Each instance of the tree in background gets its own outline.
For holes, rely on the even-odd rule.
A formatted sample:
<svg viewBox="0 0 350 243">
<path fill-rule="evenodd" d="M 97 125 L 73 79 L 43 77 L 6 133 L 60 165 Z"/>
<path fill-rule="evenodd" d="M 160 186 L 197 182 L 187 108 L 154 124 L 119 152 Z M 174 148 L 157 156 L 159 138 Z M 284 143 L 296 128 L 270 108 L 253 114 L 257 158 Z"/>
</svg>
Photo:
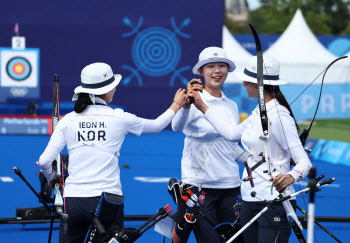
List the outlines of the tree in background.
<svg viewBox="0 0 350 243">
<path fill-rule="evenodd" d="M 312 30 L 316 34 L 331 34 L 335 35 L 344 34 L 350 34 L 350 32 L 347 33 L 343 31 L 349 26 L 350 16 L 349 10 L 349 6 L 350 1 L 336 0 L 309 0 L 304 3 L 301 8 L 306 17 L 305 17 L 307 22 Z"/>
<path fill-rule="evenodd" d="M 287 27 L 294 15 L 297 9 L 300 8 L 310 28 L 314 34 L 333 35 L 346 34 L 350 34 L 350 14 L 349 10 L 350 4 L 350 0 L 260 0 L 261 7 L 255 10 L 250 12 L 248 22 L 252 23 L 259 31 L 260 33 L 269 34 L 282 34 Z M 242 23 L 238 24 L 231 22 L 226 17 L 226 24 L 232 33 L 250 33 L 247 23 L 242 25 Z"/>
</svg>

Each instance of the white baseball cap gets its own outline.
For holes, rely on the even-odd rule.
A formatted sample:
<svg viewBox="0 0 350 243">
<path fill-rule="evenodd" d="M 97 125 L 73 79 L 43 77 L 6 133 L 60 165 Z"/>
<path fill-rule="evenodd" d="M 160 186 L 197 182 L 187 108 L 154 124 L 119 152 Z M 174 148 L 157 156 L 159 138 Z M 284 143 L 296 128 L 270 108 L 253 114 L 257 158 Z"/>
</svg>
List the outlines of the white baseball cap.
<svg viewBox="0 0 350 243">
<path fill-rule="evenodd" d="M 263 58 L 263 72 L 264 76 L 263 80 L 264 85 L 283 85 L 288 83 L 280 78 L 279 75 L 280 67 L 278 61 L 272 57 L 268 55 L 264 55 Z M 245 81 L 253 83 L 257 83 L 257 56 L 252 56 L 249 61 L 247 65 L 243 71 L 237 73 L 237 76 L 243 81 Z"/>
<path fill-rule="evenodd" d="M 122 78 L 123 77 L 119 74 L 114 75 L 112 69 L 108 64 L 102 63 L 94 63 L 87 66 L 82 70 L 81 75 L 81 86 L 76 87 L 74 91 L 75 94 L 82 93 L 87 93 L 91 94 L 100 95 L 105 94 L 112 90 L 118 85 Z"/>
<path fill-rule="evenodd" d="M 223 62 L 228 64 L 229 68 L 229 72 L 230 72 L 234 71 L 236 67 L 234 63 L 229 59 L 228 59 L 226 54 L 224 50 L 222 48 L 216 47 L 206 47 L 200 54 L 198 63 L 194 66 L 192 70 L 193 74 L 200 74 L 197 70 L 206 64 L 216 62 Z"/>
</svg>

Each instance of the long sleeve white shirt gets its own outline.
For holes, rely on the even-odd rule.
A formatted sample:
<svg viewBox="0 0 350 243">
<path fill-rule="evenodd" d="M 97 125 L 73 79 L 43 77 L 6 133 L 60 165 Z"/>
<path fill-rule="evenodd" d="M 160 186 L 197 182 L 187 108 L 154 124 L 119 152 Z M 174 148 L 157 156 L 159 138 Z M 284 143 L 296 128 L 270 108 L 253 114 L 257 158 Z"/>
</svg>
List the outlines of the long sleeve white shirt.
<svg viewBox="0 0 350 243">
<path fill-rule="evenodd" d="M 240 156 L 242 151 L 236 142 L 232 142 L 227 140 L 218 133 L 215 129 L 205 118 L 203 114 L 192 105 L 188 110 L 182 108 L 175 116 L 172 122 L 172 129 L 177 132 L 182 132 L 186 135 L 181 163 L 181 180 L 190 185 L 199 186 L 203 183 L 203 188 L 214 188 L 221 189 L 238 187 L 240 183 L 239 169 L 235 159 Z M 203 93 L 199 93 L 202 99 L 209 107 L 212 107 L 221 112 L 221 118 L 234 126 L 239 125 L 239 115 L 236 103 L 229 99 L 222 93 L 221 98 L 211 96 L 207 91 L 203 90 Z"/>
<path fill-rule="evenodd" d="M 288 110 L 274 99 L 270 101 L 266 104 L 267 115 L 270 123 L 270 136 L 271 158 L 277 169 L 281 173 L 292 175 L 296 182 L 307 176 L 308 172 L 312 165 L 308 157 L 301 144 L 293 118 L 289 114 Z M 259 153 L 264 152 L 264 144 L 259 138 L 262 134 L 262 130 L 259 107 L 256 107 L 250 116 L 240 125 L 235 127 L 231 126 L 224 121 L 218 118 L 218 111 L 209 108 L 205 115 L 206 119 L 227 139 L 234 141 L 241 139 L 242 144 L 247 152 L 249 152 L 248 165 L 251 167 L 261 160 Z M 254 179 L 255 186 L 253 189 L 249 182 L 242 182 L 241 191 L 243 200 L 248 201 L 258 201 L 259 199 L 251 197 L 251 191 L 255 191 L 263 198 L 267 200 L 273 199 L 279 194 L 272 185 L 269 174 L 262 172 L 267 170 L 267 165 L 264 163 L 252 172 Z M 294 186 L 289 186 L 286 190 L 287 195 L 294 193 Z M 290 171 L 290 160 L 291 156 L 297 164 Z M 248 175 L 244 169 L 243 178 Z"/>
<path fill-rule="evenodd" d="M 130 133 L 138 136 L 142 133 L 152 133 L 159 132 L 167 126 L 175 115 L 174 111 L 169 109 L 156 119 L 152 120 L 143 119 L 119 109 L 111 109 L 110 107 L 102 105 L 89 105 L 84 112 L 80 113 L 71 112 L 61 119 L 52 135 L 48 145 L 39 160 L 39 164 L 44 174 L 48 180 L 52 179 L 54 175 L 51 164 L 61 150 L 66 146 L 69 153 L 69 164 L 68 169 L 69 177 L 66 179 L 64 197 L 87 197 L 100 196 L 103 191 L 122 195 L 122 189 L 120 181 L 120 172 L 118 163 L 119 153 L 126 134 Z M 102 99 L 96 97 L 96 102 L 106 104 Z"/>
</svg>

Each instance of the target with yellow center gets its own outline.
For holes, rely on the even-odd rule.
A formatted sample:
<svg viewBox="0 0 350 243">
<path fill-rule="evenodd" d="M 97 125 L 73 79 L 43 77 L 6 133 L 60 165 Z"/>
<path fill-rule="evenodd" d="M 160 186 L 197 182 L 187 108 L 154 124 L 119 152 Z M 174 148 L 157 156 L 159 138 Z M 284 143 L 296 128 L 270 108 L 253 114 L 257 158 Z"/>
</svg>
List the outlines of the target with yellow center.
<svg viewBox="0 0 350 243">
<path fill-rule="evenodd" d="M 13 57 L 13 58 L 9 60 L 6 66 L 6 71 L 9 76 L 10 77 L 15 80 L 20 81 L 22 81 L 26 79 L 30 76 L 32 69 L 32 68 L 29 61 L 26 58 L 22 57 Z"/>
</svg>

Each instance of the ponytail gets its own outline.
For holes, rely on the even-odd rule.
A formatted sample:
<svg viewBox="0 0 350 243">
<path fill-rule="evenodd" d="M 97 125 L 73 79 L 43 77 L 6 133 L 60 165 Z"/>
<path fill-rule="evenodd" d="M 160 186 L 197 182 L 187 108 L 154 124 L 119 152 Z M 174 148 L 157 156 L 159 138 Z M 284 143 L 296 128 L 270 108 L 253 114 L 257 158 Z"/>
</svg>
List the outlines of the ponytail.
<svg viewBox="0 0 350 243">
<path fill-rule="evenodd" d="M 268 93 L 270 93 L 274 92 L 274 95 L 277 100 L 282 106 L 286 107 L 290 114 L 293 119 L 294 119 L 297 130 L 299 133 L 299 127 L 296 121 L 293 113 L 288 103 L 280 89 L 279 86 L 275 86 L 265 85 L 264 87 L 264 91 Z"/>
<path fill-rule="evenodd" d="M 87 106 L 93 104 L 91 100 L 90 99 L 89 94 L 85 93 L 79 93 L 78 98 L 74 106 L 74 111 L 77 113 L 81 113 L 85 110 Z"/>
</svg>

